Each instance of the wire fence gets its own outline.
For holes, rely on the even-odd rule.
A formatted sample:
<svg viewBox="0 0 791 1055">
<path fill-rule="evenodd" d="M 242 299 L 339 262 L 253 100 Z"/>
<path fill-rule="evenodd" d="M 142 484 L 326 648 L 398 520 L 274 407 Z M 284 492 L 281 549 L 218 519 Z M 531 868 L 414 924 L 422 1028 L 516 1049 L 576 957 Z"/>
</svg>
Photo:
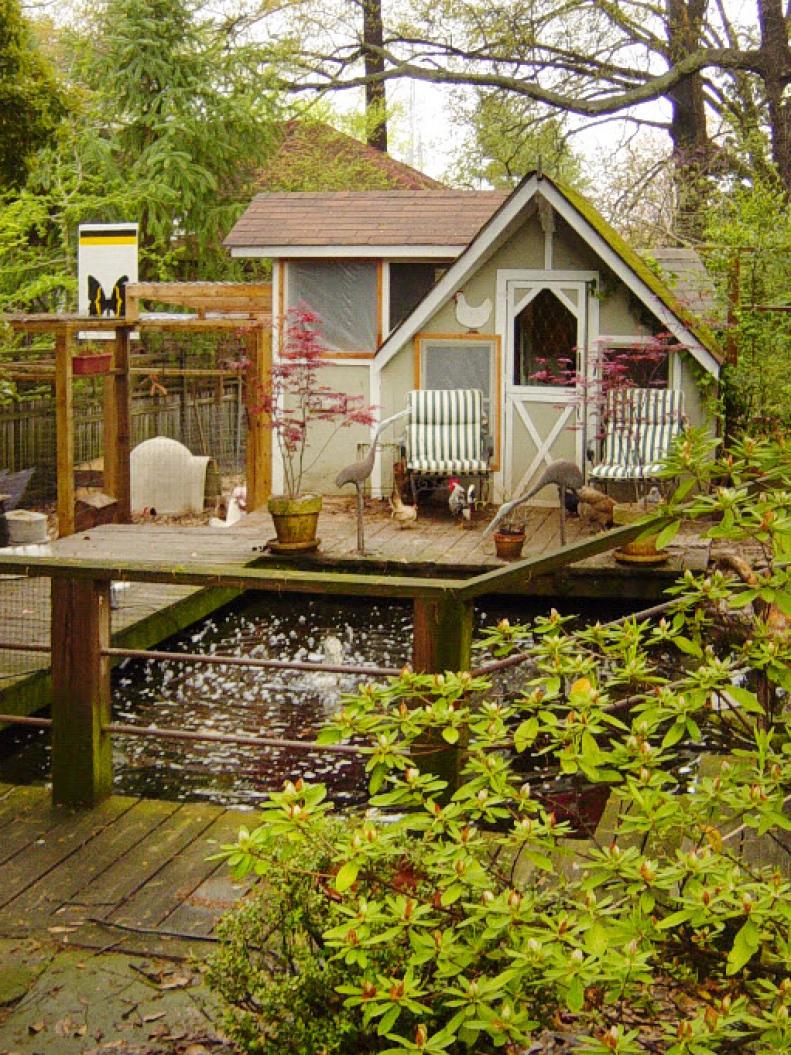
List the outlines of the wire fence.
<svg viewBox="0 0 791 1055">
<path fill-rule="evenodd" d="M 234 336 L 213 340 L 206 338 L 164 338 L 152 335 L 135 344 L 131 364 L 131 443 L 133 447 L 157 435 L 179 441 L 193 454 L 212 458 L 223 476 L 244 472 L 247 427 L 246 423 L 243 378 L 237 367 L 244 351 Z M 0 469 L 15 473 L 32 468 L 34 472 L 23 497 L 25 507 L 42 507 L 55 500 L 57 471 L 56 418 L 52 349 L 22 347 L 1 355 L 0 375 L 13 378 L 13 398 L 0 405 Z M 104 383 L 101 375 L 77 376 L 73 384 L 75 487 L 102 487 L 104 403 Z"/>
</svg>

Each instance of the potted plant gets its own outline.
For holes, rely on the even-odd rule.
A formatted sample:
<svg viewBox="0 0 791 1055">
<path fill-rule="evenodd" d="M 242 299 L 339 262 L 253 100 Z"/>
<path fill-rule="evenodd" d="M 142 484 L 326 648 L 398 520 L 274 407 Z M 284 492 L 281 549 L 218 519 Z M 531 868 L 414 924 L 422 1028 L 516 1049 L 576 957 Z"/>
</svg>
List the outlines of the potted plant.
<svg viewBox="0 0 791 1055">
<path fill-rule="evenodd" d="M 76 376 L 82 376 L 99 375 L 108 373 L 112 367 L 113 354 L 104 347 L 98 347 L 89 344 L 82 347 L 80 351 L 72 356 L 72 373 Z"/>
<path fill-rule="evenodd" d="M 268 508 L 273 520 L 277 537 L 277 549 L 288 551 L 310 550 L 317 545 L 316 530 L 322 503 L 321 495 L 303 491 L 303 480 L 339 431 L 354 425 L 371 426 L 374 419 L 373 408 L 364 404 L 363 397 L 334 390 L 320 383 L 320 372 L 325 363 L 326 348 L 320 336 L 318 316 L 303 303 L 288 311 L 284 319 L 282 352 L 271 368 L 267 381 L 258 392 L 255 410 L 268 416 L 281 458 L 283 470 L 284 493 L 269 497 Z M 316 446 L 312 445 L 318 425 L 330 426 Z"/>
<path fill-rule="evenodd" d="M 517 509 L 508 516 L 493 534 L 497 558 L 504 560 L 516 560 L 521 557 L 526 535 L 524 521 L 520 516 L 521 510 Z"/>
</svg>

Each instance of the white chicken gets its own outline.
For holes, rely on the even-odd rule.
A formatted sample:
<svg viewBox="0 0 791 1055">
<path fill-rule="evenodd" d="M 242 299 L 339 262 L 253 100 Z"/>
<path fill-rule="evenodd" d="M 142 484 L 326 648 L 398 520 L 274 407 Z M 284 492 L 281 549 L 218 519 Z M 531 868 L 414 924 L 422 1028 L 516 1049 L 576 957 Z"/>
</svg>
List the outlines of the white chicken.
<svg viewBox="0 0 791 1055">
<path fill-rule="evenodd" d="M 400 529 L 408 529 L 416 526 L 417 516 L 417 510 L 416 506 L 405 504 L 401 498 L 397 488 L 394 488 L 390 499 L 391 513 L 391 519 L 395 519 Z"/>
</svg>

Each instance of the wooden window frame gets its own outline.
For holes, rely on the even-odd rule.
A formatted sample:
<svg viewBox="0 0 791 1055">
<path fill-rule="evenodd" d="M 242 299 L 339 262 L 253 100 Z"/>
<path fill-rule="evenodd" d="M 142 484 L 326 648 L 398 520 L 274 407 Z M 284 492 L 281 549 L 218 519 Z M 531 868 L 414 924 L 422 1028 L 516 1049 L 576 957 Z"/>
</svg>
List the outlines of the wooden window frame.
<svg viewBox="0 0 791 1055">
<path fill-rule="evenodd" d="M 460 343 L 467 341 L 482 344 L 488 344 L 493 347 L 494 353 L 492 380 L 492 403 L 494 410 L 494 421 L 489 423 L 494 441 L 494 451 L 491 466 L 493 473 L 501 469 L 502 443 L 502 386 L 501 382 L 502 360 L 502 340 L 500 335 L 493 333 L 455 333 L 419 331 L 413 338 L 413 388 L 419 389 L 424 387 L 422 382 L 423 368 L 423 343 L 439 342 Z"/>
</svg>

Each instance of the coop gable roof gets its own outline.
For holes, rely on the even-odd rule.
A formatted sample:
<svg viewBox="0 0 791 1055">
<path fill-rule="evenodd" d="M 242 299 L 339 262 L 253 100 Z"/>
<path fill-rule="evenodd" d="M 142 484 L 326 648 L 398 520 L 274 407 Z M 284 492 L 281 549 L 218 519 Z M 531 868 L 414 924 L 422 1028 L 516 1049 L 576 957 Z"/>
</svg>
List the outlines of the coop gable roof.
<svg viewBox="0 0 791 1055">
<path fill-rule="evenodd" d="M 409 190 L 267 193 L 258 194 L 224 241 L 234 256 L 298 257 L 421 256 L 455 258 L 470 242 L 508 196 L 501 191 Z"/>
<path fill-rule="evenodd" d="M 709 329 L 682 304 L 666 284 L 623 238 L 609 225 L 591 203 L 576 191 L 537 171 L 528 174 L 513 192 L 483 225 L 446 273 L 408 317 L 387 337 L 378 351 L 376 362 L 379 369 L 423 328 L 430 318 L 477 270 L 520 225 L 534 206 L 536 196 L 542 196 L 610 269 L 707 371 L 715 376 L 719 373 L 720 357 L 715 338 Z"/>
</svg>

